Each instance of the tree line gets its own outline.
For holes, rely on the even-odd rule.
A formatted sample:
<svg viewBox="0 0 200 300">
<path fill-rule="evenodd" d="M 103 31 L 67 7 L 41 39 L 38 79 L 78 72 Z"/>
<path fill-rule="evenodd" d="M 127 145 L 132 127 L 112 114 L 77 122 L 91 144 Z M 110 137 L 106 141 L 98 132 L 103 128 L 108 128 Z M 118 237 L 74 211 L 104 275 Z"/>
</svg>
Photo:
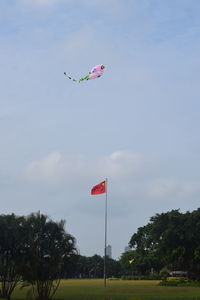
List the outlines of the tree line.
<svg viewBox="0 0 200 300">
<path fill-rule="evenodd" d="M 47 216 L 39 213 L 33 213 L 27 216 L 16 216 L 15 214 L 7 215 L 0 215 L 0 297 L 9 300 L 15 288 L 19 283 L 22 287 L 29 287 L 27 296 L 31 299 L 46 300 L 50 300 L 55 294 L 59 286 L 61 278 L 103 278 L 104 262 L 104 258 L 98 255 L 90 257 L 81 256 L 76 248 L 76 241 L 74 237 L 65 231 L 65 221 L 55 222 Z M 107 267 L 107 276 L 120 276 L 120 263 L 108 257 L 106 261 Z"/>
<path fill-rule="evenodd" d="M 129 274 L 149 274 L 153 273 L 160 274 L 164 272 L 175 271 L 183 271 L 187 274 L 188 278 L 200 281 L 200 208 L 192 212 L 181 213 L 179 210 L 175 210 L 165 213 L 157 214 L 150 218 L 150 222 L 145 226 L 138 228 L 137 232 L 132 235 L 129 244 L 133 250 L 121 256 L 121 258 L 128 268 Z M 133 259 L 132 264 L 126 264 L 129 259 Z"/>
<path fill-rule="evenodd" d="M 98 255 L 87 257 L 81 255 L 76 248 L 76 241 L 74 237 L 65 231 L 65 221 L 55 222 L 47 216 L 39 213 L 33 213 L 27 216 L 5 215 L 0 215 L 0 297 L 9 300 L 16 286 L 20 283 L 22 287 L 29 286 L 28 294 L 31 298 L 41 300 L 51 300 L 58 288 L 61 278 L 103 278 L 104 258 Z M 119 278 L 124 275 L 137 276 L 146 276 L 146 278 L 153 278 L 168 270 L 179 270 L 187 272 L 189 278 L 200 281 L 200 208 L 192 212 L 181 213 L 178 209 L 165 213 L 157 214 L 150 218 L 150 222 L 145 226 L 138 228 L 137 232 L 132 235 L 129 244 L 131 251 L 123 253 L 119 259 L 115 260 L 107 257 L 106 262 L 107 277 L 115 277 Z"/>
</svg>

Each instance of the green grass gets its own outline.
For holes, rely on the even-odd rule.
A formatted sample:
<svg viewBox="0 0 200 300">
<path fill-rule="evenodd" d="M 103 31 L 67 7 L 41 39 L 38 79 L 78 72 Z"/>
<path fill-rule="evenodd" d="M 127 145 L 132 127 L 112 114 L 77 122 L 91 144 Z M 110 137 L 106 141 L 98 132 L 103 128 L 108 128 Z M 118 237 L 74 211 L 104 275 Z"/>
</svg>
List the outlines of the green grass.
<svg viewBox="0 0 200 300">
<path fill-rule="evenodd" d="M 200 287 L 168 287 L 158 286 L 158 281 L 141 281 L 107 280 L 107 287 L 105 288 L 102 280 L 98 279 L 84 280 L 73 280 L 62 280 L 59 288 L 54 298 L 54 299 L 59 300 L 147 300 L 171 299 L 192 300 L 200 300 Z M 26 298 L 26 290 L 20 290 L 19 288 L 13 293 L 12 298 L 14 300 L 21 300 Z"/>
</svg>

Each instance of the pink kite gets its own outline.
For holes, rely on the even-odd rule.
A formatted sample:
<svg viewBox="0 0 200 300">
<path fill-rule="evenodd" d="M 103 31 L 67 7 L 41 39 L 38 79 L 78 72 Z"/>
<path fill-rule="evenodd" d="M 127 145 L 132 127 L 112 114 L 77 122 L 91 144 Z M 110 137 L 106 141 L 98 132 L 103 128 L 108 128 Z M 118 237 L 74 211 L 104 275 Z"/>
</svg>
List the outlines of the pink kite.
<svg viewBox="0 0 200 300">
<path fill-rule="evenodd" d="M 67 75 L 65 71 L 64 74 L 64 75 L 71 80 L 72 80 L 79 83 L 82 81 L 87 80 L 89 80 L 101 77 L 103 73 L 103 71 L 105 68 L 105 66 L 101 64 L 99 65 L 98 65 L 92 68 L 92 69 L 86 76 L 81 78 L 78 80 L 75 79 Z"/>
</svg>

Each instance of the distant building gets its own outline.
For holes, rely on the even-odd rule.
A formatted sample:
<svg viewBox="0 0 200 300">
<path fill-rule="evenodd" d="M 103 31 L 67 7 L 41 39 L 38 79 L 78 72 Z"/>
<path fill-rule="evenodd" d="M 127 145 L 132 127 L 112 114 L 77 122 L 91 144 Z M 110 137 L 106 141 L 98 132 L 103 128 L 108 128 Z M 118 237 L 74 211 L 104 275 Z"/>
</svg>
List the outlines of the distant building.
<svg viewBox="0 0 200 300">
<path fill-rule="evenodd" d="M 131 251 L 131 248 L 128 246 L 127 245 L 124 249 L 124 253 L 125 252 Z"/>
<path fill-rule="evenodd" d="M 112 249 L 111 245 L 108 245 L 106 248 L 106 256 L 109 256 L 107 257 L 112 258 Z"/>
</svg>

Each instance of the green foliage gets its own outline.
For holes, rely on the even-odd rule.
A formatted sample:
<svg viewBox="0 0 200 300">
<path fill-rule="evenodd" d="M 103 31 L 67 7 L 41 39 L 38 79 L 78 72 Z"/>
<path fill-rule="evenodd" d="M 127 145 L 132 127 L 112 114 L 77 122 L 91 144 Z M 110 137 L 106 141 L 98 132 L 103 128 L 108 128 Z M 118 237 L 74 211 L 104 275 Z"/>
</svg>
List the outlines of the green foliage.
<svg viewBox="0 0 200 300">
<path fill-rule="evenodd" d="M 120 258 L 120 262 L 122 267 L 122 271 L 123 275 L 133 275 L 140 276 L 144 275 L 149 277 L 156 273 L 157 274 L 160 267 L 161 266 L 159 261 L 155 255 L 150 251 L 148 250 L 143 250 L 141 251 L 137 249 L 133 250 L 123 253 Z"/>
<path fill-rule="evenodd" d="M 76 271 L 76 277 L 79 278 L 103 278 L 104 274 L 104 258 L 98 255 L 90 256 L 92 257 L 87 257 L 79 255 L 78 258 L 77 266 Z M 108 257 L 106 257 L 106 271 L 107 277 L 120 277 L 121 275 L 121 267 L 120 262 L 117 261 Z"/>
<path fill-rule="evenodd" d="M 139 276 L 133 275 L 124 275 L 120 278 L 123 280 L 160 280 L 160 276 L 158 275 L 149 276 L 145 275 L 147 276 L 143 275 Z"/>
<path fill-rule="evenodd" d="M 39 213 L 37 214 L 32 214 L 26 218 L 26 223 L 27 237 L 25 253 L 24 252 L 25 261 L 22 275 L 24 280 L 32 286 L 32 297 L 41 300 L 48 300 L 52 298 L 57 290 L 62 275 L 70 260 L 70 257 L 76 255 L 75 242 L 73 237 L 65 232 L 63 221 L 58 222 L 54 222 L 46 216 Z"/>
<path fill-rule="evenodd" d="M 189 280 L 185 277 L 168 277 L 167 276 L 166 281 L 179 281 L 184 282 L 182 281 L 187 281 Z"/>
<path fill-rule="evenodd" d="M 20 274 L 23 260 L 22 256 L 24 248 L 24 234 L 23 230 L 24 218 L 22 217 L 18 217 L 13 214 L 11 215 L 1 215 L 0 218 L 0 297 L 4 298 L 9 299 L 15 288 L 20 278 Z"/>
<path fill-rule="evenodd" d="M 39 214 L 32 214 L 27 217 L 18 217 L 14 215 L 0 215 L 0 298 L 9 299 L 17 285 L 23 279 L 24 281 L 22 286 L 31 286 L 31 290 L 28 291 L 27 298 L 32 299 L 48 300 L 53 297 L 60 283 L 60 278 L 74 266 L 76 257 L 75 239 L 64 230 L 64 221 L 54 222 L 46 216 Z"/>
<path fill-rule="evenodd" d="M 185 278 L 180 278 L 178 281 L 177 277 L 173 277 L 173 280 L 171 277 L 171 280 L 164 280 L 162 281 L 157 285 L 162 286 L 173 286 L 182 287 L 186 286 L 191 287 L 200 287 L 200 282 L 190 281 Z"/>
<path fill-rule="evenodd" d="M 151 217 L 150 222 L 145 226 L 138 228 L 137 232 L 132 235 L 129 246 L 134 247 L 136 253 L 141 259 L 141 263 L 148 262 L 145 266 L 145 270 L 148 270 L 148 264 L 152 266 L 154 270 L 158 271 L 160 263 L 160 269 L 166 266 L 169 266 L 171 270 L 185 270 L 188 272 L 188 276 L 192 279 L 200 280 L 200 234 L 199 236 L 200 228 L 200 208 L 192 212 L 180 213 L 179 210 L 173 210 L 167 213 L 157 214 L 153 217 Z"/>
</svg>

